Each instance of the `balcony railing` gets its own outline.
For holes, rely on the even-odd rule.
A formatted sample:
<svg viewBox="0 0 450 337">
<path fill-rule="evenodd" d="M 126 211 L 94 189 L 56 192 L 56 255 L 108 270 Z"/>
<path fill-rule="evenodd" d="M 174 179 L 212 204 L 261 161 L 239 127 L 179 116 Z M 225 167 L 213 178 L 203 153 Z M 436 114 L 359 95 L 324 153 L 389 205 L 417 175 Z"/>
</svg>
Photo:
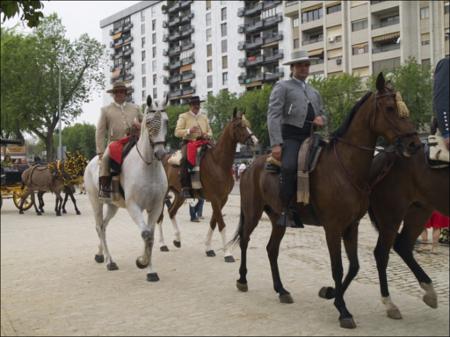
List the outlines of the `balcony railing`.
<svg viewBox="0 0 450 337">
<path fill-rule="evenodd" d="M 182 95 L 182 90 L 180 89 L 176 89 L 178 90 L 175 90 L 169 93 L 169 98 L 174 98 Z"/>
<path fill-rule="evenodd" d="M 271 1 L 264 1 L 263 4 L 263 10 L 267 10 L 268 9 L 273 8 L 282 3 L 282 0 L 273 0 Z"/>
<path fill-rule="evenodd" d="M 323 36 L 321 36 L 319 37 L 310 39 L 306 39 L 302 41 L 302 45 L 306 45 L 318 42 L 323 41 Z"/>
<path fill-rule="evenodd" d="M 168 22 L 168 26 L 171 27 L 173 27 L 179 24 L 181 20 L 180 17 L 177 17 L 173 19 Z"/>
<path fill-rule="evenodd" d="M 269 17 L 264 20 L 264 27 L 269 27 L 278 23 L 282 21 L 282 14 L 277 14 L 277 15 L 270 17 Z"/>
<path fill-rule="evenodd" d="M 127 56 L 132 54 L 133 52 L 133 48 L 129 48 L 123 51 L 123 56 Z"/>
<path fill-rule="evenodd" d="M 128 62 L 124 65 L 126 70 L 127 69 L 128 69 L 134 66 L 134 64 L 131 60 L 131 62 Z"/>
<path fill-rule="evenodd" d="M 394 43 L 396 44 L 390 44 L 383 46 L 378 47 L 374 46 L 372 48 L 372 52 L 373 54 L 390 51 L 393 50 L 400 49 L 400 44 Z"/>
<path fill-rule="evenodd" d="M 122 24 L 121 26 L 114 28 L 116 29 L 111 29 L 110 31 L 110 35 L 114 35 L 118 33 L 123 31 L 123 27 L 124 27 Z"/>
<path fill-rule="evenodd" d="M 193 1 L 194 0 L 184 0 L 180 2 L 179 9 L 185 8 L 190 5 Z"/>
<path fill-rule="evenodd" d="M 266 44 L 281 40 L 283 39 L 283 34 L 280 32 L 276 33 L 272 33 L 274 34 L 272 36 L 268 36 L 263 38 L 263 43 Z"/>
<path fill-rule="evenodd" d="M 194 55 L 192 55 L 188 57 L 181 60 L 181 65 L 185 65 L 194 63 L 195 61 Z"/>
<path fill-rule="evenodd" d="M 241 42 L 238 44 L 238 48 L 239 50 L 246 49 L 251 49 L 256 48 L 262 45 L 263 43 L 263 42 L 262 38 L 258 38 L 251 42 Z"/>
<path fill-rule="evenodd" d="M 193 71 L 188 71 L 190 72 L 186 72 L 181 75 L 181 81 L 189 80 L 194 78 L 195 76 L 195 72 Z"/>
<path fill-rule="evenodd" d="M 168 55 L 170 56 L 173 56 L 179 54 L 181 51 L 181 47 L 179 46 L 172 48 L 168 51 Z"/>
<path fill-rule="evenodd" d="M 247 33 L 253 32 L 261 29 L 265 26 L 264 25 L 263 21 L 257 21 L 253 24 L 249 24 L 244 26 L 244 31 Z"/>
<path fill-rule="evenodd" d="M 120 46 L 121 44 L 122 46 L 123 40 L 124 39 L 118 39 L 120 40 L 112 41 L 110 43 L 110 47 L 114 47 L 115 48 Z"/>
<path fill-rule="evenodd" d="M 278 53 L 272 55 L 266 56 L 264 56 L 264 62 L 272 62 L 283 58 L 284 56 L 284 55 L 283 51 L 278 51 Z"/>
<path fill-rule="evenodd" d="M 184 37 L 193 33 L 194 31 L 194 27 L 190 26 L 192 27 L 189 27 L 189 28 L 185 30 L 183 29 L 181 33 L 181 36 Z"/>
<path fill-rule="evenodd" d="M 243 67 L 244 66 L 254 66 L 259 64 L 263 62 L 263 56 L 261 55 L 254 57 L 249 57 L 242 59 L 239 60 L 239 66 Z"/>
<path fill-rule="evenodd" d="M 190 42 L 183 45 L 182 43 L 181 47 L 181 51 L 185 51 L 191 49 L 195 47 L 195 43 L 194 42 Z"/>
<path fill-rule="evenodd" d="M 177 2 L 175 3 L 169 8 L 167 10 L 168 13 L 173 13 L 179 10 L 180 4 L 182 3 Z"/>
<path fill-rule="evenodd" d="M 129 73 L 125 75 L 124 78 L 125 81 L 130 81 L 134 79 L 134 75 L 131 73 Z"/>
<path fill-rule="evenodd" d="M 194 13 L 190 13 L 187 15 L 183 14 L 181 17 L 180 23 L 183 23 L 188 22 L 194 17 Z"/>
<path fill-rule="evenodd" d="M 130 23 L 125 24 L 123 28 L 123 31 L 127 31 L 131 30 L 132 26 L 133 28 L 133 23 L 130 22 Z"/>
<path fill-rule="evenodd" d="M 179 82 L 181 79 L 181 78 L 180 74 L 176 74 L 178 75 L 172 76 L 169 78 L 169 83 L 172 84 Z"/>
<path fill-rule="evenodd" d="M 381 22 L 374 24 L 372 24 L 372 29 L 375 29 L 384 27 L 393 25 L 398 24 L 400 20 L 399 17 L 396 17 L 391 20 Z"/>
<path fill-rule="evenodd" d="M 170 40 L 171 42 L 176 40 L 180 38 L 181 36 L 182 35 L 178 32 L 176 32 L 171 34 L 170 34 L 168 38 L 169 42 Z"/>
<path fill-rule="evenodd" d="M 259 3 L 251 7 L 246 7 L 244 10 L 244 15 L 247 16 L 253 15 L 258 13 L 262 10 L 263 6 L 262 2 L 259 2 Z"/>
<path fill-rule="evenodd" d="M 186 95 L 193 94 L 195 92 L 195 88 L 191 86 L 183 88 L 182 93 L 182 95 Z"/>
<path fill-rule="evenodd" d="M 176 62 L 171 62 L 169 65 L 169 69 L 172 70 L 180 67 L 181 63 L 180 61 L 174 61 Z"/>
<path fill-rule="evenodd" d="M 280 71 L 278 70 L 274 72 L 265 72 L 264 75 L 264 79 L 265 81 L 269 81 L 278 80 L 278 79 L 283 77 L 284 75 L 284 71 Z"/>
<path fill-rule="evenodd" d="M 133 40 L 133 36 L 131 36 L 127 37 L 125 40 L 124 38 L 123 44 L 125 44 L 129 43 Z"/>
</svg>

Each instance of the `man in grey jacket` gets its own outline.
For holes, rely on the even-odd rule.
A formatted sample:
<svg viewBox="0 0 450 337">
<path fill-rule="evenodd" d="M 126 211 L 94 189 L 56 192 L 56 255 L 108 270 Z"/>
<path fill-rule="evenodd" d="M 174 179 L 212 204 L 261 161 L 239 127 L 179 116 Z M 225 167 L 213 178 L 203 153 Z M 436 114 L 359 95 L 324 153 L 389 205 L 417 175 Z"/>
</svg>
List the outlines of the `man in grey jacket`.
<svg viewBox="0 0 450 337">
<path fill-rule="evenodd" d="M 291 79 L 277 82 L 272 90 L 269 103 L 268 116 L 267 122 L 273 157 L 281 162 L 280 195 L 283 207 L 282 213 L 276 224 L 281 226 L 304 227 L 294 207 L 295 203 L 294 197 L 296 192 L 297 164 L 298 152 L 303 141 L 308 138 L 314 126 L 321 127 L 325 125 L 327 121 L 323 107 L 322 99 L 317 91 L 305 82 L 309 72 L 311 58 L 309 58 L 306 51 L 301 50 L 293 53 L 291 60 L 283 64 L 291 67 Z"/>
</svg>

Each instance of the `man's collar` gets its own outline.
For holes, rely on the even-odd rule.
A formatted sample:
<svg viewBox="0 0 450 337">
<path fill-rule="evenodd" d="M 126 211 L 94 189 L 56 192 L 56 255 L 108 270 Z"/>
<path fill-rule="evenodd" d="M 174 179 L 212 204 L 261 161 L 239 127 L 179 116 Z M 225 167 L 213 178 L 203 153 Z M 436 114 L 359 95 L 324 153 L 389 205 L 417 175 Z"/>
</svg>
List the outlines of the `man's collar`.
<svg viewBox="0 0 450 337">
<path fill-rule="evenodd" d="M 127 102 L 126 101 L 121 104 L 119 104 L 114 101 L 113 102 L 113 103 L 116 107 L 121 108 L 125 108 Z"/>
<path fill-rule="evenodd" d="M 304 87 L 305 89 L 306 85 L 306 82 L 303 80 L 298 79 L 293 76 L 292 75 L 292 79 L 301 84 L 303 88 Z"/>
<path fill-rule="evenodd" d="M 199 116 L 201 113 L 200 111 L 196 114 L 193 113 L 192 110 L 189 110 L 189 113 L 195 117 Z"/>
</svg>

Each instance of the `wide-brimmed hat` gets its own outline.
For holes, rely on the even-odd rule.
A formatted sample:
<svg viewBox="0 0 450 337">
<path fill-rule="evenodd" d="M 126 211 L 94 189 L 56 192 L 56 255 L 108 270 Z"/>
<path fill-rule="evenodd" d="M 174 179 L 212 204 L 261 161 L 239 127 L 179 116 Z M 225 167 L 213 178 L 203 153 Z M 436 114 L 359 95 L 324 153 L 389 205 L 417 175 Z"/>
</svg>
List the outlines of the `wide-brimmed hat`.
<svg viewBox="0 0 450 337">
<path fill-rule="evenodd" d="M 204 100 L 201 100 L 199 96 L 192 96 L 189 100 L 189 104 L 201 104 L 199 103 L 204 102 Z"/>
<path fill-rule="evenodd" d="M 127 90 L 127 88 L 126 84 L 122 81 L 116 81 L 111 89 L 107 90 L 107 93 L 112 93 L 118 90 L 123 90 L 123 89 Z"/>
<path fill-rule="evenodd" d="M 282 64 L 285 65 L 289 65 L 297 63 L 308 62 L 309 62 L 312 60 L 316 60 L 319 58 L 313 57 L 309 57 L 307 51 L 303 50 L 300 50 L 292 52 L 291 56 L 291 60 L 290 60 Z"/>
</svg>

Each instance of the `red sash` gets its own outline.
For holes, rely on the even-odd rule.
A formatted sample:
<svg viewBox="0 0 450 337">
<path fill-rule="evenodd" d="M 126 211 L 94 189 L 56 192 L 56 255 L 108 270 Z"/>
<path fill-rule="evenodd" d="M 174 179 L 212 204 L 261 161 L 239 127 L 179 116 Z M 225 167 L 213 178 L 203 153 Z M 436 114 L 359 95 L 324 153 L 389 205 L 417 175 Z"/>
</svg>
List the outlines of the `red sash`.
<svg viewBox="0 0 450 337">
<path fill-rule="evenodd" d="M 197 140 L 195 141 L 191 141 L 187 143 L 187 159 L 189 163 L 193 166 L 195 166 L 196 162 L 197 149 L 201 146 L 210 142 L 206 140 Z"/>
<path fill-rule="evenodd" d="M 130 136 L 128 136 L 112 142 L 109 145 L 109 154 L 110 158 L 116 162 L 120 165 L 121 165 L 123 160 L 122 155 L 122 151 L 125 144 L 129 142 L 130 138 Z"/>
</svg>

